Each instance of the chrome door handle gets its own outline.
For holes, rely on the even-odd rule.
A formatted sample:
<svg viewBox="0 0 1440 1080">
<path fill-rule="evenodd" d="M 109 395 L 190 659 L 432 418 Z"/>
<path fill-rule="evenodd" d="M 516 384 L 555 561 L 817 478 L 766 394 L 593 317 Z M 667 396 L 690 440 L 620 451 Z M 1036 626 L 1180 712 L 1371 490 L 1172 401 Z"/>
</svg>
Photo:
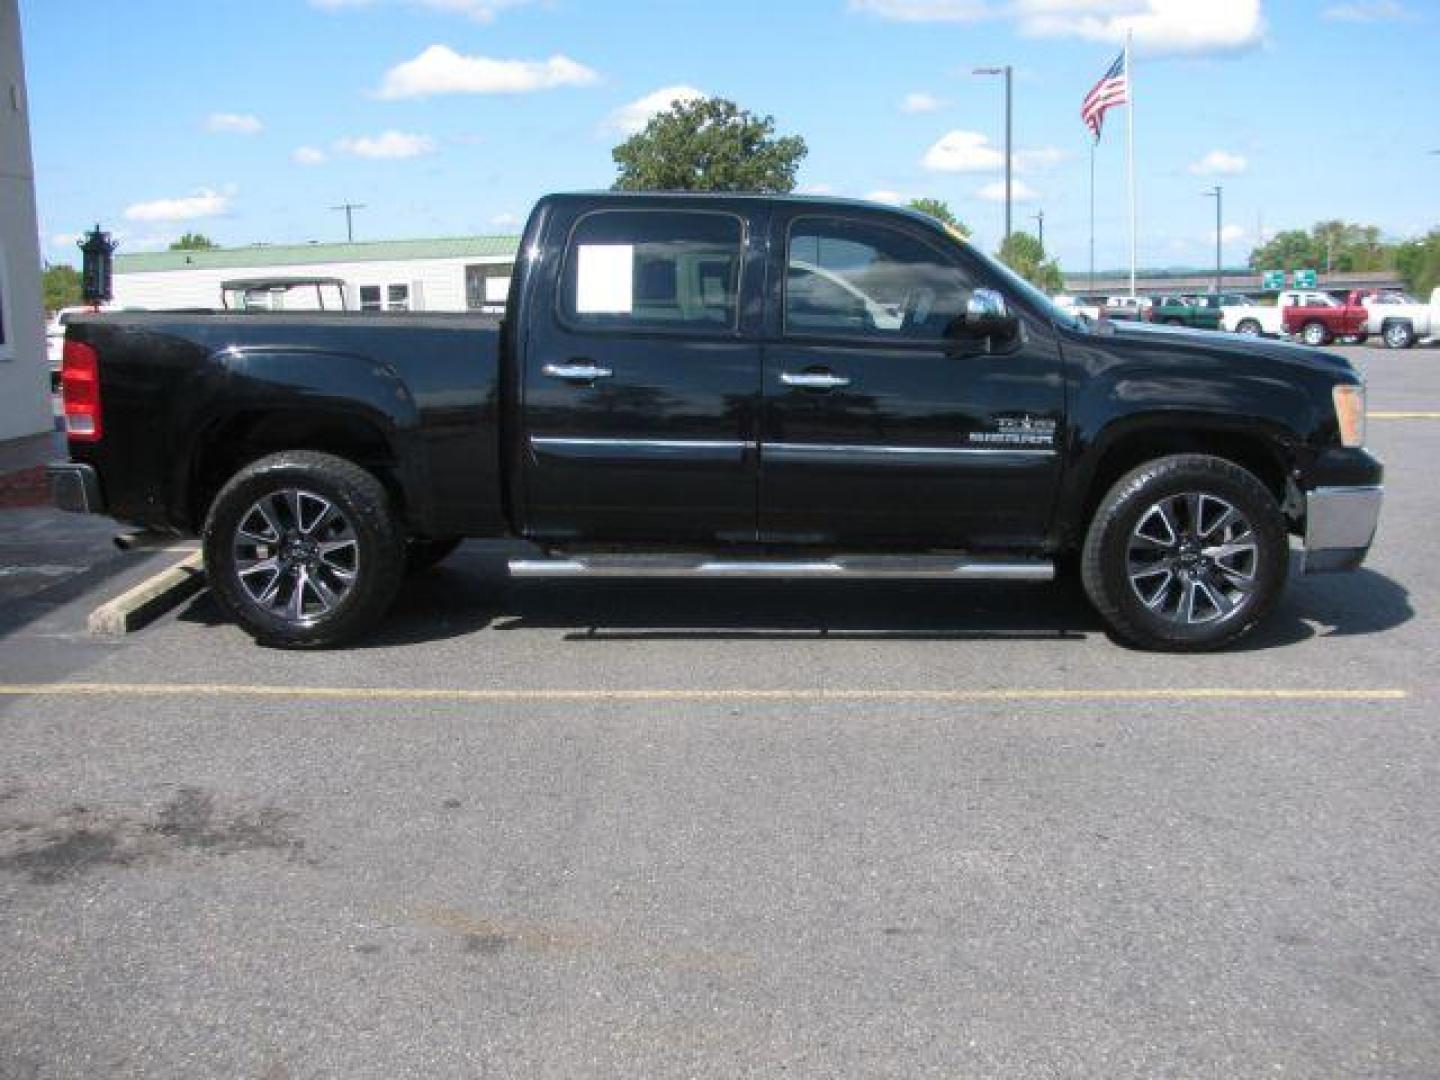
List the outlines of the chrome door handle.
<svg viewBox="0 0 1440 1080">
<path fill-rule="evenodd" d="M 830 389 L 849 386 L 851 381 L 848 377 L 840 376 L 827 372 L 804 372 L 798 373 L 782 372 L 780 376 L 781 382 L 788 386 L 816 389 Z"/>
<path fill-rule="evenodd" d="M 614 374 L 611 369 L 588 363 L 570 363 L 566 364 L 546 364 L 541 368 L 544 375 L 568 381 L 590 381 L 610 377 Z"/>
</svg>

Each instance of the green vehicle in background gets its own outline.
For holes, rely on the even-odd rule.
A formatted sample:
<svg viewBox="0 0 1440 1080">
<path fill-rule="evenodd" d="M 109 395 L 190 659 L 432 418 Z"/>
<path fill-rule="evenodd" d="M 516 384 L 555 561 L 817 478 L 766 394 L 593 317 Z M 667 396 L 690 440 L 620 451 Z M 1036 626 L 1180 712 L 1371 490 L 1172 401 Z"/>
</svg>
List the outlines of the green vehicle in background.
<svg viewBox="0 0 1440 1080">
<path fill-rule="evenodd" d="M 1161 324 L 1212 330 L 1219 328 L 1221 320 L 1219 299 L 1211 296 L 1187 297 L 1170 294 L 1152 296 L 1151 321 Z"/>
</svg>

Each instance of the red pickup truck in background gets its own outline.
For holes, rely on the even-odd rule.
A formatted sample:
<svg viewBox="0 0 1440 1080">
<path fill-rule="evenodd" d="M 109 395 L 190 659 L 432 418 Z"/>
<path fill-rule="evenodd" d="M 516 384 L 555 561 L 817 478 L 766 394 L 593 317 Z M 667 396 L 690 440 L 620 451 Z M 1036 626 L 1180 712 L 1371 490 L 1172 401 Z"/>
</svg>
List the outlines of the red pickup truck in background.
<svg viewBox="0 0 1440 1080">
<path fill-rule="evenodd" d="M 1285 334 L 1297 336 L 1309 346 L 1323 346 L 1338 338 L 1353 337 L 1363 342 L 1368 332 L 1369 311 L 1361 302 L 1363 292 L 1353 289 L 1343 303 L 1328 294 L 1317 291 L 1292 291 L 1282 294 L 1279 299 L 1282 310 L 1282 329 Z"/>
</svg>

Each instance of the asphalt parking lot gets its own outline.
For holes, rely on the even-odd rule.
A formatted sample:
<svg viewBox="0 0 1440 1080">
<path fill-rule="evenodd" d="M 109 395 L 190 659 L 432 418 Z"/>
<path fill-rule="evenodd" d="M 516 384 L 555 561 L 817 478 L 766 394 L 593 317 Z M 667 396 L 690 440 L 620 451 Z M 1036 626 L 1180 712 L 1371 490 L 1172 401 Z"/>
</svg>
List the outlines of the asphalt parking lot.
<svg viewBox="0 0 1440 1080">
<path fill-rule="evenodd" d="M 83 617 L 110 573 L 29 591 L 0 626 L 0 1077 L 997 1077 L 1432 1077 L 1440 1073 L 1440 631 L 1433 534 L 1440 512 L 1440 348 L 1399 353 L 1348 348 L 1370 375 L 1370 443 L 1388 462 L 1386 510 L 1368 568 L 1352 575 L 1295 579 L 1273 622 L 1236 652 L 1187 658 L 1130 652 L 1106 638 L 1075 586 L 577 584 L 505 581 L 502 551 L 473 543 L 410 589 L 379 636 L 352 650 L 301 655 L 259 648 L 219 619 L 207 595 L 122 641 L 87 637 Z"/>
</svg>

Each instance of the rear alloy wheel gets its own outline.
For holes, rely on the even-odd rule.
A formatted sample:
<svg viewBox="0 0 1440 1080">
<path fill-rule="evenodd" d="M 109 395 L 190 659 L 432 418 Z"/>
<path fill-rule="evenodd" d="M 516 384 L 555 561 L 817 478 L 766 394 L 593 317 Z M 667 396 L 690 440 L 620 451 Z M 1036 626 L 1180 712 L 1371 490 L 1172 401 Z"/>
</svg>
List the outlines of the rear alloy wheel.
<svg viewBox="0 0 1440 1080">
<path fill-rule="evenodd" d="M 1391 322 L 1384 327 L 1383 336 L 1386 346 L 1392 349 L 1407 349 L 1414 345 L 1416 339 L 1413 327 L 1407 322 Z"/>
<path fill-rule="evenodd" d="M 1252 319 L 1243 319 L 1236 327 L 1237 332 L 1243 335 L 1250 336 L 1260 336 L 1262 332 L 1262 327 L 1258 320 Z"/>
<path fill-rule="evenodd" d="M 260 459 L 236 475 L 216 497 L 204 533 L 206 575 L 219 604 L 257 640 L 287 648 L 336 644 L 365 630 L 382 615 L 397 591 L 404 568 L 404 541 L 393 518 L 385 489 L 375 477 L 349 461 L 319 453 L 291 452 Z"/>
<path fill-rule="evenodd" d="M 1218 648 L 1244 635 L 1269 612 L 1284 582 L 1288 566 L 1288 538 L 1284 519 L 1272 494 L 1250 472 L 1226 460 L 1202 455 L 1176 455 L 1142 465 L 1116 483 L 1095 514 L 1085 546 L 1081 570 L 1087 592 L 1101 615 L 1119 638 L 1144 648 L 1195 651 Z"/>
<path fill-rule="evenodd" d="M 1330 338 L 1329 332 L 1322 322 L 1312 321 L 1305 324 L 1300 335 L 1305 344 L 1315 347 L 1326 345 Z"/>
</svg>

